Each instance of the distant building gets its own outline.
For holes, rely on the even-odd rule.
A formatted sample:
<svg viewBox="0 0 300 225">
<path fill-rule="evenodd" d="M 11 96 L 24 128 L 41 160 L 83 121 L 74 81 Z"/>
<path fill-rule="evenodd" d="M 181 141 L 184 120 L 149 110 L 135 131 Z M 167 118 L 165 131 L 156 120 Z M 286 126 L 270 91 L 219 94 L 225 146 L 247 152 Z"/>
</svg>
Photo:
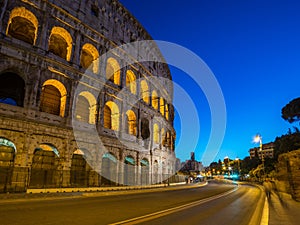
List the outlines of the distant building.
<svg viewBox="0 0 300 225">
<path fill-rule="evenodd" d="M 191 152 L 191 159 L 189 160 L 184 161 L 186 162 L 181 163 L 181 167 L 180 171 L 183 172 L 187 173 L 188 172 L 199 172 L 203 170 L 203 166 L 202 162 L 199 162 L 195 160 L 195 156 L 194 152 Z"/>
<path fill-rule="evenodd" d="M 176 158 L 175 165 L 175 171 L 179 171 L 181 168 L 181 162 L 179 158 Z"/>
<path fill-rule="evenodd" d="M 274 156 L 274 142 L 270 142 L 262 145 L 262 150 L 261 152 L 259 147 L 251 148 L 249 151 L 250 157 L 251 159 L 257 156 L 258 156 L 259 159 L 262 159 L 262 154 L 264 158 L 273 158 Z"/>
</svg>

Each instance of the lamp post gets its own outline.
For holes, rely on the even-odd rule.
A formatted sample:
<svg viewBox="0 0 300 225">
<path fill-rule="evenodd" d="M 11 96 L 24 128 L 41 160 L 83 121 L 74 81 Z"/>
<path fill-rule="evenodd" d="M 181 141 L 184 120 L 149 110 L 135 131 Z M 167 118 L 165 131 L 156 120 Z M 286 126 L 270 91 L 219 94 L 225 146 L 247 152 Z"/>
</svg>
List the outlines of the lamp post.
<svg viewBox="0 0 300 225">
<path fill-rule="evenodd" d="M 259 134 L 257 134 L 254 139 L 255 144 L 256 143 L 259 143 L 260 145 L 260 149 L 259 151 L 261 155 L 262 164 L 263 168 L 263 177 L 265 174 L 264 160 L 264 156 L 262 146 L 262 136 Z"/>
</svg>

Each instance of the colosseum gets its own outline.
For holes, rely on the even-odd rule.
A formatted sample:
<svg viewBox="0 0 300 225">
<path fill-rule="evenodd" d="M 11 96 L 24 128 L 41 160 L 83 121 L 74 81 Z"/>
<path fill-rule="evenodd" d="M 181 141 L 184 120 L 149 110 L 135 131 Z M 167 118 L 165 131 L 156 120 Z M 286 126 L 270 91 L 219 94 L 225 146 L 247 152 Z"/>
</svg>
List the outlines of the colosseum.
<svg viewBox="0 0 300 225">
<path fill-rule="evenodd" d="M 175 171 L 174 165 L 176 160 L 174 147 L 175 133 L 173 126 L 174 115 L 172 82 L 165 81 L 172 79 L 168 66 L 155 42 L 143 42 L 152 38 L 126 8 L 116 0 L 1 0 L 0 5 L 0 32 L 0 147 L 0 192 L 22 192 L 34 188 L 102 187 L 116 185 L 145 185 L 165 182 Z M 138 47 L 129 51 L 122 47 L 134 42 L 142 42 Z M 139 60 L 145 55 L 153 60 Z"/>
</svg>

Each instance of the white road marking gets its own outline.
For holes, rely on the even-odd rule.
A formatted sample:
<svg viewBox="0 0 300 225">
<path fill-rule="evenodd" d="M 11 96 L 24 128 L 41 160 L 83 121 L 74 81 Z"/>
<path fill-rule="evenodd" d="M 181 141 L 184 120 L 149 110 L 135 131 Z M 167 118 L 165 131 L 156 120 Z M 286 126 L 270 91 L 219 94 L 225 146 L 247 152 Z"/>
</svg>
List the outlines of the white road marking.
<svg viewBox="0 0 300 225">
<path fill-rule="evenodd" d="M 219 198 L 226 196 L 234 192 L 238 189 L 238 186 L 233 189 L 224 193 L 210 197 L 193 202 L 183 205 L 160 211 L 142 216 L 126 220 L 110 224 L 111 225 L 130 224 L 136 224 L 164 216 L 170 214 L 183 210 L 202 204 Z"/>
</svg>

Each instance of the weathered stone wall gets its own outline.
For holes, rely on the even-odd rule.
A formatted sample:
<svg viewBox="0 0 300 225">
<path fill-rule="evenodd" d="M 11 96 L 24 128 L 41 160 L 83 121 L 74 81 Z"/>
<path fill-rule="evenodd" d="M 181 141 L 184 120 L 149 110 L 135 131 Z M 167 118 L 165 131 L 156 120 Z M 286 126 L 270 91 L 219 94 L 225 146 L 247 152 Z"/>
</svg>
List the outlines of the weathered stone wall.
<svg viewBox="0 0 300 225">
<path fill-rule="evenodd" d="M 276 166 L 277 170 L 277 175 L 276 186 L 279 191 L 285 192 L 291 194 L 293 198 L 299 201 L 300 201 L 300 149 L 298 150 L 292 151 L 288 153 L 281 154 L 278 159 L 278 162 Z"/>
<path fill-rule="evenodd" d="M 167 64 L 155 62 L 138 62 L 139 52 L 146 52 L 147 57 L 160 61 L 165 61 L 155 43 L 139 47 L 138 51 L 126 53 L 127 57 L 134 59 L 132 64 L 123 67 L 124 61 L 117 51 L 111 53 L 98 63 L 99 71 L 95 72 L 83 67 L 82 58 L 84 54 L 83 49 L 86 44 L 94 47 L 99 56 L 118 46 L 134 41 L 151 39 L 151 37 L 131 14 L 117 0 L 90 0 L 86 1 L 72 0 L 12 0 L 4 0 L 0 6 L 0 80 L 2 74 L 9 73 L 17 74 L 25 83 L 25 92 L 22 106 L 11 105 L 0 102 L 0 138 L 7 139 L 15 144 L 16 150 L 12 169 L 8 168 L 10 175 L 4 174 L 6 181 L 4 191 L 17 190 L 21 191 L 27 188 L 30 182 L 34 154 L 37 148 L 44 143 L 55 146 L 60 156 L 55 158 L 58 171 L 52 185 L 59 187 L 70 187 L 70 170 L 74 151 L 79 148 L 87 149 L 85 153 L 91 155 L 89 163 L 93 169 L 89 171 L 88 180 L 89 185 L 99 185 L 101 178 L 97 175 L 101 170 L 102 158 L 105 153 L 104 150 L 99 151 L 97 139 L 101 139 L 106 151 L 114 155 L 118 161 L 116 182 L 123 183 L 124 161 L 126 157 L 133 157 L 136 166 L 135 173 L 135 181 L 138 185 L 141 181 L 141 160 L 146 159 L 149 163 L 149 181 L 162 181 L 164 176 L 174 173 L 175 156 L 174 147 L 175 132 L 173 127 L 174 109 L 172 104 L 173 94 L 173 88 L 171 84 L 159 83 L 155 85 L 150 82 L 152 77 L 161 77 L 172 79 Z M 64 92 L 60 115 L 54 115 L 40 110 L 42 94 L 45 82 L 52 85 L 54 81 L 60 84 L 56 87 Z M 96 100 L 90 107 L 94 110 L 91 123 L 78 121 L 74 121 L 74 109 L 79 90 L 88 93 Z M 141 100 L 140 83 L 136 84 L 136 95 L 122 90 L 127 85 L 126 76 L 127 69 L 133 71 L 137 81 L 142 79 L 148 81 L 149 87 L 149 104 Z M 66 33 L 57 34 L 56 39 L 60 35 L 64 36 L 66 44 L 71 37 L 71 44 L 67 48 L 66 59 L 48 50 L 52 33 L 54 27 L 58 27 Z M 104 106 L 107 101 L 113 101 L 119 107 L 119 131 L 104 128 Z M 111 83 L 105 76 L 106 68 L 106 61 L 108 57 L 114 58 L 120 65 L 120 84 Z M 126 121 L 125 123 L 126 112 L 130 108 L 136 115 L 137 131 L 136 135 L 125 133 Z M 154 90 L 158 92 L 158 96 L 164 99 L 164 104 L 168 105 L 169 118 L 161 114 L 159 106 L 156 110 L 152 104 L 151 94 Z M 162 130 L 169 131 L 169 140 L 164 145 L 162 140 L 165 138 L 160 132 L 159 143 L 153 143 L 153 126 L 156 122 Z M 147 119 L 149 123 L 150 136 L 144 140 L 141 136 L 142 130 L 142 119 Z M 34 36 L 33 44 L 26 42 L 25 35 Z M 82 136 L 74 136 L 73 129 L 75 124 Z M 9 27 L 15 21 L 20 20 L 20 26 Z M 22 32 L 23 28 L 28 30 L 28 34 Z M 12 20 L 12 13 L 16 13 L 16 17 Z M 153 176 L 156 170 L 158 178 Z M 8 33 L 10 28 L 15 33 Z M 3 176 L 0 173 L 0 184 Z"/>
</svg>

